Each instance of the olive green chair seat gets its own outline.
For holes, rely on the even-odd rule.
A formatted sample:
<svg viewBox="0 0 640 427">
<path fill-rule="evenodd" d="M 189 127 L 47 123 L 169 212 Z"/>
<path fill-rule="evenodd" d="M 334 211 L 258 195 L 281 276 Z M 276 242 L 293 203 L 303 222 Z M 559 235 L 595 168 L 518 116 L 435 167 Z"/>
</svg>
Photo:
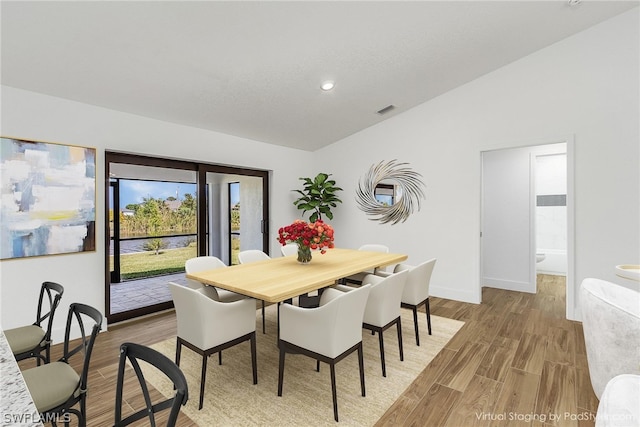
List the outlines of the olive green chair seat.
<svg viewBox="0 0 640 427">
<path fill-rule="evenodd" d="M 83 303 L 72 303 L 69 308 L 66 325 L 62 356 L 58 361 L 45 364 L 23 371 L 23 377 L 37 409 L 44 419 L 51 420 L 64 415 L 73 414 L 78 417 L 78 427 L 87 427 L 86 406 L 86 395 L 88 388 L 87 384 L 90 360 L 94 343 L 102 325 L 103 315 L 96 309 Z M 77 366 L 81 366 L 79 373 L 69 364 L 72 357 L 79 360 Z M 72 340 L 71 336 L 72 330 L 79 331 L 80 337 Z M 65 426 L 69 425 L 69 421 L 65 419 Z M 73 408 L 79 403 L 80 409 Z"/>
<path fill-rule="evenodd" d="M 23 375 L 36 407 L 39 413 L 42 413 L 57 407 L 65 403 L 73 394 L 76 398 L 79 393 L 79 389 L 80 377 L 74 369 L 68 364 L 64 362 L 54 362 L 23 371 Z"/>
<path fill-rule="evenodd" d="M 43 341 L 45 337 L 46 331 L 37 325 L 29 325 L 7 330 L 5 330 L 5 336 L 14 355 L 23 353 L 44 345 Z"/>
<path fill-rule="evenodd" d="M 60 284 L 52 282 L 43 282 L 41 286 L 36 316 L 36 321 L 30 325 L 4 330 L 5 335 L 16 360 L 19 361 L 30 358 L 36 358 L 38 367 L 43 362 L 46 364 L 50 362 L 51 335 L 53 324 L 54 315 L 65 289 Z"/>
</svg>

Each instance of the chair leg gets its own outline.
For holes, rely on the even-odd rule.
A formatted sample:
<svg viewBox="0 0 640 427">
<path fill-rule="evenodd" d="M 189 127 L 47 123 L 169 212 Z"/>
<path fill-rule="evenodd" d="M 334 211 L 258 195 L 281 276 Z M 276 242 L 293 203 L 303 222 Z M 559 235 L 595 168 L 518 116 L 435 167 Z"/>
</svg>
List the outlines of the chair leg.
<svg viewBox="0 0 640 427">
<path fill-rule="evenodd" d="M 432 335 L 431 324 L 430 313 L 430 309 L 429 298 L 427 298 L 426 301 L 426 312 L 428 327 L 428 334 L 431 335 Z"/>
<path fill-rule="evenodd" d="M 80 402 L 79 425 L 81 427 L 86 427 L 86 393 L 84 393 L 84 394 L 81 398 Z"/>
<path fill-rule="evenodd" d="M 316 371 L 319 372 L 320 370 L 320 360 L 316 360 Z"/>
<path fill-rule="evenodd" d="M 335 373 L 335 362 L 330 363 L 331 386 L 332 388 L 333 405 L 334 413 L 334 418 L 337 423 L 338 421 L 338 417 L 337 394 L 336 382 Z"/>
<path fill-rule="evenodd" d="M 399 350 L 400 360 L 402 361 L 404 360 L 403 355 L 403 347 L 402 336 L 401 319 L 402 318 L 398 317 L 397 322 L 397 332 L 398 336 Z"/>
<path fill-rule="evenodd" d="M 414 322 L 414 326 L 416 341 L 416 345 L 420 347 L 419 334 L 419 330 L 417 314 L 417 306 L 412 306 L 413 316 Z"/>
<path fill-rule="evenodd" d="M 358 354 L 359 368 L 361 387 L 361 392 L 363 397 L 365 397 L 365 381 L 364 372 L 363 351 L 363 347 L 361 342 L 358 347 Z"/>
<path fill-rule="evenodd" d="M 86 394 L 80 398 L 80 410 L 73 408 L 66 408 L 62 410 L 62 412 L 57 413 L 55 418 L 59 418 L 61 415 L 63 419 L 65 427 L 69 427 L 70 425 L 71 414 L 75 415 L 78 419 L 78 427 L 86 427 Z M 55 420 L 51 420 L 52 427 L 57 427 Z"/>
<path fill-rule="evenodd" d="M 199 410 L 202 409 L 203 405 L 203 401 L 206 377 L 207 361 L 208 358 L 206 354 L 203 354 L 202 370 L 201 377 L 200 395 L 199 402 Z"/>
<path fill-rule="evenodd" d="M 265 314 L 265 303 L 263 299 L 262 302 L 261 306 L 262 318 L 262 328 L 263 334 L 266 334 Z"/>
<path fill-rule="evenodd" d="M 181 350 L 182 345 L 179 339 L 177 339 L 176 348 L 176 352 L 175 361 L 176 365 L 180 366 Z"/>
<path fill-rule="evenodd" d="M 282 396 L 283 382 L 283 377 L 285 361 L 285 355 L 286 353 L 281 343 L 280 347 L 279 360 L 279 365 L 278 386 L 278 396 Z"/>
<path fill-rule="evenodd" d="M 256 340 L 255 331 L 250 338 L 251 350 L 252 366 L 253 374 L 253 385 L 257 384 L 257 363 Z"/>
<path fill-rule="evenodd" d="M 222 365 L 222 351 L 218 352 L 219 356 L 219 365 Z"/>
<path fill-rule="evenodd" d="M 379 335 L 380 353 L 382 369 L 382 373 L 383 377 L 386 377 L 386 368 L 384 350 L 384 345 L 383 334 L 382 330 L 377 331 Z"/>
</svg>

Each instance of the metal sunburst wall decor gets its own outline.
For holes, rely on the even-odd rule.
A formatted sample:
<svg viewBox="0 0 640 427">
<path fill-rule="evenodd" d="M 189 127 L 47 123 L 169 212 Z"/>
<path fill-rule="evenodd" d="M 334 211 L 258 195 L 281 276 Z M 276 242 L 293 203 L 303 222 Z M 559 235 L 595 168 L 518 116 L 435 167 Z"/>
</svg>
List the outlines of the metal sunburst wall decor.
<svg viewBox="0 0 640 427">
<path fill-rule="evenodd" d="M 387 162 L 383 161 L 376 165 L 372 165 L 368 172 L 360 179 L 356 193 L 356 201 L 360 209 L 372 218 L 368 219 L 379 221 L 383 224 L 388 223 L 395 224 L 406 221 L 413 212 L 420 210 L 420 201 L 425 198 L 425 185 L 422 180 L 422 175 L 408 167 L 408 163 L 400 163 L 395 159 Z"/>
</svg>

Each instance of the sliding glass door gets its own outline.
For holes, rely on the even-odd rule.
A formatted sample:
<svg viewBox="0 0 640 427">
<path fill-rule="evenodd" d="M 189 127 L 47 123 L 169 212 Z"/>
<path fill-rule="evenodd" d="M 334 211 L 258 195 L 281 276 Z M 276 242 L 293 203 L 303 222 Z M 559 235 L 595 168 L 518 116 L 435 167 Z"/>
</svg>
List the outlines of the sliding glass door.
<svg viewBox="0 0 640 427">
<path fill-rule="evenodd" d="M 206 211 L 201 221 L 206 225 L 207 233 L 205 240 L 201 245 L 202 252 L 219 258 L 228 265 L 237 264 L 237 254 L 240 250 L 253 249 L 263 250 L 268 253 L 268 212 L 266 200 L 268 200 L 268 175 L 266 171 L 259 171 L 243 169 L 234 169 L 209 165 L 202 165 L 199 176 L 207 185 L 198 187 L 205 192 L 199 196 L 199 200 L 206 200 Z"/>
<path fill-rule="evenodd" d="M 108 192 L 105 188 L 107 212 L 106 273 L 107 317 L 111 323 L 173 307 L 167 284 L 170 281 L 185 285 L 184 261 L 198 255 L 214 255 L 229 265 L 237 263 L 237 253 L 241 248 L 268 250 L 268 239 L 265 224 L 268 218 L 267 200 L 268 176 L 267 171 L 258 171 L 106 152 Z"/>
<path fill-rule="evenodd" d="M 139 175 L 144 170 L 147 176 L 155 175 L 154 179 L 138 179 L 115 177 L 110 178 L 111 197 L 110 210 L 112 255 L 111 282 L 115 283 L 138 278 L 147 278 L 169 273 L 182 271 L 185 260 L 196 255 L 197 217 L 197 208 L 195 174 L 181 172 L 177 174 L 157 168 L 141 167 L 131 168 L 121 164 L 112 164 L 112 169 L 117 169 L 119 176 Z M 178 180 L 190 177 L 177 175 L 194 175 L 189 181 Z"/>
</svg>

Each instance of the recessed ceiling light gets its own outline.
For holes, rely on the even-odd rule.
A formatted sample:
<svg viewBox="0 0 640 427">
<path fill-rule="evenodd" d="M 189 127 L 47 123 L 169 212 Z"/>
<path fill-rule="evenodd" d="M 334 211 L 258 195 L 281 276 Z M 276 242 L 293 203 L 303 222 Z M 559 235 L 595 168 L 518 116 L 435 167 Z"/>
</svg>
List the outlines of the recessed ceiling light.
<svg viewBox="0 0 640 427">
<path fill-rule="evenodd" d="M 333 89 L 335 85 L 333 81 L 326 81 L 321 84 L 321 89 L 325 91 L 329 91 Z"/>
</svg>

